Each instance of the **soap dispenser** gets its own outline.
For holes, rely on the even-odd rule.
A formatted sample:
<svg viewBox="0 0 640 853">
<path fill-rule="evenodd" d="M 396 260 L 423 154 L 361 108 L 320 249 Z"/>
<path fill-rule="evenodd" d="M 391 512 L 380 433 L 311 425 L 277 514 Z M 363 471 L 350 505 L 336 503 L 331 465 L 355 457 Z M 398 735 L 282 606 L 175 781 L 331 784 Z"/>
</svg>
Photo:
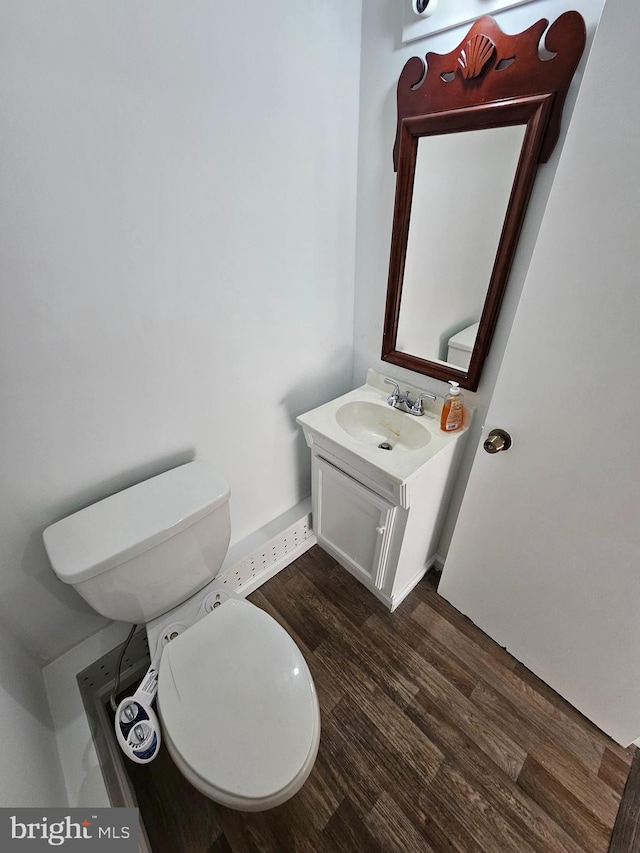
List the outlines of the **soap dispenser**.
<svg viewBox="0 0 640 853">
<path fill-rule="evenodd" d="M 441 417 L 441 430 L 449 432 L 461 429 L 464 424 L 464 409 L 462 396 L 458 383 L 454 381 L 449 381 L 450 389 L 444 400 Z"/>
</svg>

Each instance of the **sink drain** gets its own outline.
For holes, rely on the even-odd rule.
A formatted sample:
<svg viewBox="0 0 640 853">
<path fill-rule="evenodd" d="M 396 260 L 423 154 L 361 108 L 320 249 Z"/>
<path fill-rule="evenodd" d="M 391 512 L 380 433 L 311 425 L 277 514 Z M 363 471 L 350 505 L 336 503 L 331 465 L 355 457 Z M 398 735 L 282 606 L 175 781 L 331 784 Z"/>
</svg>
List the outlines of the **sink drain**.
<svg viewBox="0 0 640 853">
<path fill-rule="evenodd" d="M 387 442 L 383 442 L 378 445 L 379 450 L 380 449 L 387 450 L 392 450 L 392 445 Z"/>
</svg>

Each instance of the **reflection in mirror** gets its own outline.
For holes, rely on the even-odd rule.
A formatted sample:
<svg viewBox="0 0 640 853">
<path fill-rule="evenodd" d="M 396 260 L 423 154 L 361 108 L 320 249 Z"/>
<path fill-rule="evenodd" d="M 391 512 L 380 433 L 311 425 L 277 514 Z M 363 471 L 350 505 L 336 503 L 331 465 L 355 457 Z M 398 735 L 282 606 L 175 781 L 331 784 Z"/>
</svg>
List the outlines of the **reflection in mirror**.
<svg viewBox="0 0 640 853">
<path fill-rule="evenodd" d="M 396 348 L 424 359 L 452 364 L 463 369 L 467 369 L 484 303 L 524 138 L 525 124 L 449 134 L 420 137 L 418 141 L 413 193 Z"/>
<path fill-rule="evenodd" d="M 415 56 L 406 63 L 397 84 L 398 115 L 394 153 L 397 181 L 382 350 L 382 360 L 444 381 L 453 379 L 469 390 L 476 390 L 493 335 L 538 165 L 547 161 L 557 141 L 565 96 L 585 46 L 586 28 L 579 12 L 564 12 L 552 25 L 544 18 L 517 35 L 504 34 L 493 18 L 484 17 L 475 22 L 462 42 L 448 54 L 427 53 L 425 62 Z"/>
</svg>

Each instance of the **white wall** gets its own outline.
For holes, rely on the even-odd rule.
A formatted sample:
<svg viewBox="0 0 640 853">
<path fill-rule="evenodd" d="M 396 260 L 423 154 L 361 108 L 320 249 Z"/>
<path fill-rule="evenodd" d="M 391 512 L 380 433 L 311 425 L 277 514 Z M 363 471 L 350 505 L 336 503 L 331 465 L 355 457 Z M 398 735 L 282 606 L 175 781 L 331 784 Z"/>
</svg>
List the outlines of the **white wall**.
<svg viewBox="0 0 640 853">
<path fill-rule="evenodd" d="M 0 621 L 0 751 L 2 771 L 0 775 L 0 807 L 32 807 L 64 806 L 67 802 L 58 754 L 56 750 L 49 708 L 40 669 L 37 663 L 22 647 Z"/>
<path fill-rule="evenodd" d="M 0 406 L 4 414 L 0 459 L 0 526 L 3 548 L 0 576 L 0 615 L 28 650 L 44 662 L 103 625 L 73 591 L 53 578 L 41 541 L 41 530 L 49 523 L 120 488 L 198 455 L 210 459 L 231 481 L 233 540 L 241 539 L 296 503 L 309 489 L 309 457 L 294 416 L 348 389 L 352 371 L 353 297 L 361 0 L 328 0 L 310 5 L 279 0 L 251 5 L 193 0 L 132 3 L 128 0 L 5 0 L 0 7 L 0 102 L 2 106 L 0 224 L 2 291 L 0 307 Z"/>
<path fill-rule="evenodd" d="M 423 58 L 428 51 L 447 53 L 463 39 L 469 25 L 404 45 L 401 41 L 403 5 L 391 0 L 367 0 L 363 7 L 362 54 L 360 97 L 360 134 L 358 166 L 358 217 L 356 265 L 354 385 L 363 382 L 367 367 L 372 367 L 390 376 L 427 388 L 441 395 L 447 392 L 445 384 L 384 362 L 380 359 L 395 186 L 392 156 L 396 124 L 396 88 L 399 75 L 406 61 L 415 54 Z M 440 553 L 446 553 L 488 406 L 543 215 L 585 64 L 584 56 L 567 98 L 560 140 L 549 162 L 540 167 L 520 239 L 495 335 L 477 393 L 466 393 L 467 401 L 477 407 L 440 545 Z M 580 11 L 588 25 L 587 54 L 603 5 L 603 0 L 575 0 L 569 6 L 559 0 L 540 0 L 495 15 L 504 32 L 520 32 L 542 17 L 553 20 L 569 8 Z"/>
</svg>

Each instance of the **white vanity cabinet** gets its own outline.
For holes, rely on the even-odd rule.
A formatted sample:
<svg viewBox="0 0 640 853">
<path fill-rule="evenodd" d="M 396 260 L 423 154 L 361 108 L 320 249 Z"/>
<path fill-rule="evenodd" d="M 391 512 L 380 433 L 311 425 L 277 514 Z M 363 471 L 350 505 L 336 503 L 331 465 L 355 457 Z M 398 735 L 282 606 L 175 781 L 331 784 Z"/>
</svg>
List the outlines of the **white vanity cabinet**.
<svg viewBox="0 0 640 853">
<path fill-rule="evenodd" d="M 382 375 L 369 371 L 366 385 L 299 417 L 312 457 L 313 529 L 319 544 L 393 611 L 418 582 L 436 559 L 437 547 L 454 475 L 462 448 L 465 432 L 446 434 L 440 431 L 437 405 L 420 418 L 393 410 L 387 404 L 388 391 Z M 390 444 L 391 450 L 381 449 L 380 444 Z"/>
<path fill-rule="evenodd" d="M 393 611 L 423 576 L 436 559 L 438 542 L 449 492 L 449 476 L 456 460 L 455 446 L 453 442 L 421 475 L 401 485 L 371 471 L 365 473 L 324 448 L 312 444 L 312 495 L 313 529 L 319 544 Z"/>
</svg>

